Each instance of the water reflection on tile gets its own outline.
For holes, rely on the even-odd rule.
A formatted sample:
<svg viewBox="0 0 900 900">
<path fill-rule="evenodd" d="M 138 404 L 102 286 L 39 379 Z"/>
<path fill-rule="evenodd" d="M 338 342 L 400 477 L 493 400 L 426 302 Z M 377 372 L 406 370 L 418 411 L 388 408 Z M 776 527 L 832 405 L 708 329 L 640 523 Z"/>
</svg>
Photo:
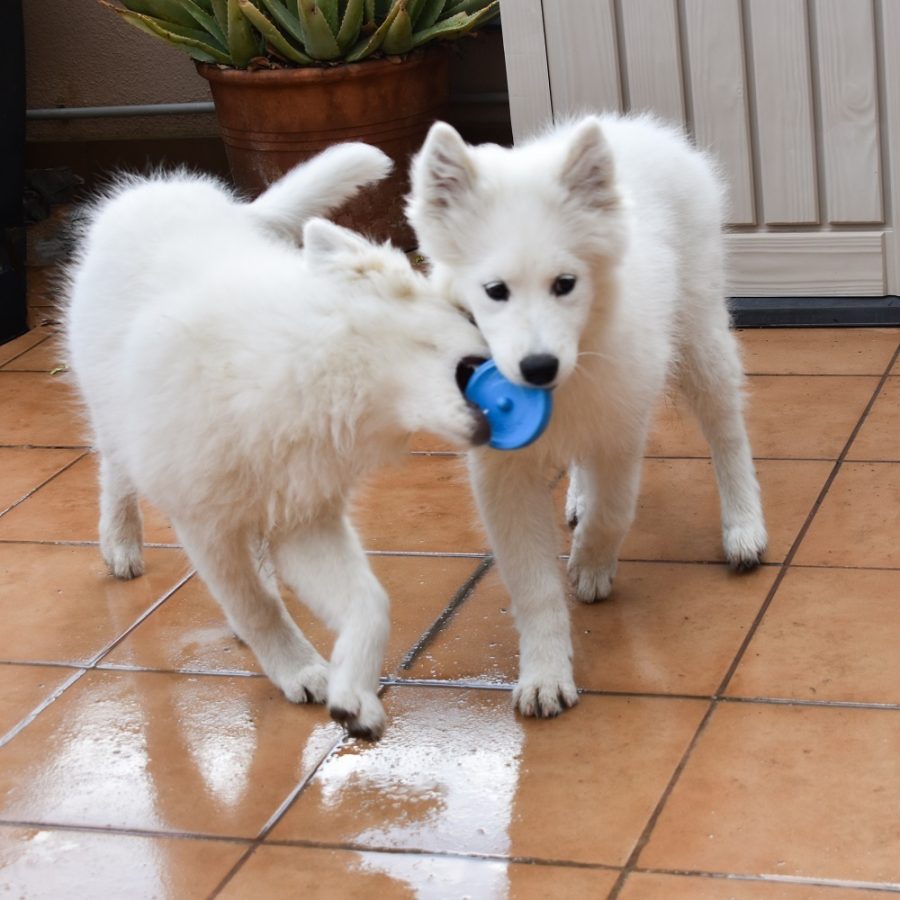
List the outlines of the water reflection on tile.
<svg viewBox="0 0 900 900">
<path fill-rule="evenodd" d="M 604 897 L 615 881 L 617 873 L 609 870 L 540 865 L 406 853 L 381 853 L 285 846 L 263 846 L 258 849 L 219 896 L 219 900 L 293 900 L 298 897 L 308 900 L 358 900 L 406 898 L 421 900 L 443 900 L 468 897 L 481 900 L 525 900 Z"/>
<path fill-rule="evenodd" d="M 45 544 L 0 544 L 0 615 L 5 627 L 0 630 L 0 659 L 15 661 L 41 661 L 87 663 L 107 645 L 123 633 L 156 602 L 172 591 L 189 572 L 187 560 L 178 549 L 149 549 L 145 551 L 146 575 L 127 582 L 110 576 L 96 547 L 60 546 Z"/>
<path fill-rule="evenodd" d="M 157 900 L 200 900 L 211 892 L 245 850 L 244 844 L 222 841 L 184 840 L 66 830 L 49 830 L 0 827 L 0 893 L 5 897 L 33 900 L 94 900 L 136 900 L 146 898 Z"/>
<path fill-rule="evenodd" d="M 272 833 L 273 840 L 318 840 L 366 847 L 453 851 L 619 865 L 625 861 L 706 706 L 699 702 L 582 696 L 580 704 L 556 721 L 524 720 L 512 711 L 509 692 L 401 687 L 386 693 L 389 721 L 385 737 L 376 745 L 353 743 L 329 758 Z"/>
<path fill-rule="evenodd" d="M 777 567 L 763 567 L 752 573 L 736 575 L 723 565 L 620 563 L 611 599 L 597 604 L 570 603 L 576 684 L 581 689 L 711 695 L 717 689 L 778 572 Z M 415 678 L 460 679 L 504 683 L 516 680 L 518 671 L 518 637 L 513 623 L 509 596 L 495 567 L 480 581 L 475 590 L 432 643 L 427 646 L 406 674 Z"/>
<path fill-rule="evenodd" d="M 223 613 L 196 575 L 140 626 L 103 661 L 107 664 L 194 671 L 261 671 L 253 653 L 236 639 L 227 624 Z M 479 562 L 470 558 L 372 557 L 369 563 L 391 598 L 391 632 L 385 660 L 385 673 L 396 671 L 404 656 L 445 607 L 478 566 Z M 287 607 L 305 634 L 323 655 L 330 656 L 335 635 L 291 595 L 285 593 Z"/>
<path fill-rule="evenodd" d="M 67 679 L 76 674 L 77 669 L 53 666 L 0 665 L 0 737 L 19 723 L 64 684 Z"/>
<path fill-rule="evenodd" d="M 292 706 L 265 678 L 191 677 L 143 673 L 88 673 L 0 751 L 0 817 L 7 820 L 218 834 L 252 838 L 295 786 L 331 748 L 340 733 L 321 706 Z"/>
</svg>

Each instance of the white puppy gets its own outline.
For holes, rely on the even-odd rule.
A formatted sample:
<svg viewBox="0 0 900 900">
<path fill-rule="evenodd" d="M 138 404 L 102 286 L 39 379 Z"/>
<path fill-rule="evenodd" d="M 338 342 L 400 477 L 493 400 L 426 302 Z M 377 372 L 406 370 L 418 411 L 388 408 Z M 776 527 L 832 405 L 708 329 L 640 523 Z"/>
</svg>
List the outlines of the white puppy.
<svg viewBox="0 0 900 900">
<path fill-rule="evenodd" d="M 549 485 L 562 466 L 570 469 L 567 515 L 575 526 L 568 568 L 578 598 L 589 603 L 609 596 L 621 545 L 635 513 L 643 451 L 654 410 L 670 374 L 684 392 L 710 444 L 720 494 L 726 559 L 737 569 L 756 567 L 767 542 L 758 486 L 742 414 L 742 371 L 724 300 L 721 186 L 707 159 L 673 131 L 651 120 L 604 115 L 569 124 L 512 150 L 490 145 L 469 148 L 447 124 L 435 124 L 414 163 L 408 212 L 441 289 L 473 314 L 503 375 L 515 382 L 555 388 L 555 408 L 547 433 L 528 449 L 510 454 L 483 449 L 469 455 L 475 493 L 512 600 L 520 638 L 520 677 L 513 699 L 525 715 L 553 716 L 577 701 L 565 590 L 557 567 L 558 540 Z"/>
<path fill-rule="evenodd" d="M 388 625 L 388 598 L 375 578 L 347 516 L 348 493 L 360 477 L 403 451 L 410 432 L 426 429 L 464 447 L 487 439 L 487 423 L 459 392 L 456 369 L 461 358 L 486 353 L 479 332 L 412 270 L 404 254 L 321 220 L 303 221 L 337 204 L 365 183 L 385 176 L 390 160 L 371 146 L 347 143 L 293 170 L 253 203 L 242 203 L 209 179 L 184 174 L 123 184 L 93 212 L 71 280 L 67 335 L 69 359 L 88 412 L 101 461 L 101 549 L 114 574 L 125 579 L 142 573 L 142 526 L 137 494 L 145 495 L 169 516 L 186 552 L 224 610 L 235 633 L 251 647 L 268 677 L 294 702 L 327 700 L 332 715 L 357 735 L 375 737 L 383 730 L 384 714 L 376 693 Z M 274 572 L 338 634 L 329 668 L 284 609 Z M 304 250 L 294 243 L 302 227 Z"/>
</svg>

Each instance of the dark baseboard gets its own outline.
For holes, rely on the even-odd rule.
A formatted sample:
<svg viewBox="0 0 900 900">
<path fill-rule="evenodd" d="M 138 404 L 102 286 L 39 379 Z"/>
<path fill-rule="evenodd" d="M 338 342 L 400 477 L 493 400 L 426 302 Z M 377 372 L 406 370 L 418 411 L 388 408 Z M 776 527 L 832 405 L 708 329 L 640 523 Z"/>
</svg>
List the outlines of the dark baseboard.
<svg viewBox="0 0 900 900">
<path fill-rule="evenodd" d="M 732 298 L 729 302 L 733 323 L 736 328 L 838 327 L 879 327 L 900 326 L 900 297 L 895 296 L 879 297 L 840 298 L 828 297 L 823 298 L 789 297 L 767 298 L 742 297 Z"/>
</svg>

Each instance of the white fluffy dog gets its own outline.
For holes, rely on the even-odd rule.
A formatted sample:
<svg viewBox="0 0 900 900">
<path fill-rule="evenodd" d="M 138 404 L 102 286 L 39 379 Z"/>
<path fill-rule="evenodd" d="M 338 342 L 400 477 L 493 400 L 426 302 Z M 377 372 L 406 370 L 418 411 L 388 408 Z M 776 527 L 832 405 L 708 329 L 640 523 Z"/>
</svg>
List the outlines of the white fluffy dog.
<svg viewBox="0 0 900 900">
<path fill-rule="evenodd" d="M 376 691 L 388 626 L 388 598 L 374 576 L 347 516 L 348 493 L 358 478 L 404 450 L 409 433 L 423 428 L 465 447 L 487 439 L 487 423 L 459 392 L 456 370 L 461 357 L 486 354 L 478 330 L 412 270 L 405 255 L 312 216 L 337 205 L 361 185 L 385 176 L 391 163 L 378 149 L 346 143 L 295 169 L 252 203 L 241 203 L 210 179 L 183 174 L 124 183 L 91 215 L 82 252 L 72 271 L 67 331 L 69 359 L 87 408 L 100 458 L 101 502 L 100 538 L 103 555 L 116 576 L 129 579 L 142 573 L 142 526 L 137 494 L 144 494 L 169 517 L 188 555 L 226 613 L 234 632 L 252 648 L 267 676 L 294 702 L 327 700 L 331 714 L 356 735 L 377 737 L 385 719 Z M 338 635 L 329 667 L 297 627 L 281 600 L 273 569 Z M 301 229 L 304 249 L 295 245 Z"/>
<path fill-rule="evenodd" d="M 414 163 L 408 213 L 442 290 L 473 315 L 501 372 L 513 382 L 555 388 L 555 408 L 547 433 L 530 448 L 511 454 L 482 449 L 469 455 L 475 494 L 512 600 L 520 638 L 520 676 L 513 700 L 525 715 L 553 716 L 577 701 L 565 590 L 557 566 L 558 540 L 549 485 L 562 466 L 570 469 L 567 515 L 575 526 L 568 569 L 578 598 L 589 603 L 609 596 L 621 545 L 634 516 L 644 447 L 654 410 L 670 374 L 685 394 L 710 444 L 720 495 L 726 559 L 738 570 L 757 566 L 767 540 L 759 490 L 742 414 L 742 370 L 724 299 L 721 186 L 708 160 L 679 135 L 650 119 L 604 115 L 565 125 L 512 150 L 490 145 L 469 148 L 447 124 L 435 124 Z"/>
</svg>

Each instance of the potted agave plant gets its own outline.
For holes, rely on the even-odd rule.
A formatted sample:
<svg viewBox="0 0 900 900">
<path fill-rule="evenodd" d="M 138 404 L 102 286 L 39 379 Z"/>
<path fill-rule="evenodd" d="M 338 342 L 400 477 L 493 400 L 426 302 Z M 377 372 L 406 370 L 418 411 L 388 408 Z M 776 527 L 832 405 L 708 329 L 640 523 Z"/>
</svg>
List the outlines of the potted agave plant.
<svg viewBox="0 0 900 900">
<path fill-rule="evenodd" d="M 209 81 L 232 176 L 239 190 L 254 196 L 294 164 L 339 141 L 362 140 L 380 147 L 396 161 L 396 172 L 387 181 L 360 196 L 340 220 L 408 247 L 411 239 L 402 211 L 408 157 L 419 147 L 431 123 L 440 116 L 448 97 L 448 57 L 443 42 L 466 34 L 498 14 L 500 0 L 117 0 L 98 0 L 133 25 L 192 56 L 200 74 Z"/>
</svg>

